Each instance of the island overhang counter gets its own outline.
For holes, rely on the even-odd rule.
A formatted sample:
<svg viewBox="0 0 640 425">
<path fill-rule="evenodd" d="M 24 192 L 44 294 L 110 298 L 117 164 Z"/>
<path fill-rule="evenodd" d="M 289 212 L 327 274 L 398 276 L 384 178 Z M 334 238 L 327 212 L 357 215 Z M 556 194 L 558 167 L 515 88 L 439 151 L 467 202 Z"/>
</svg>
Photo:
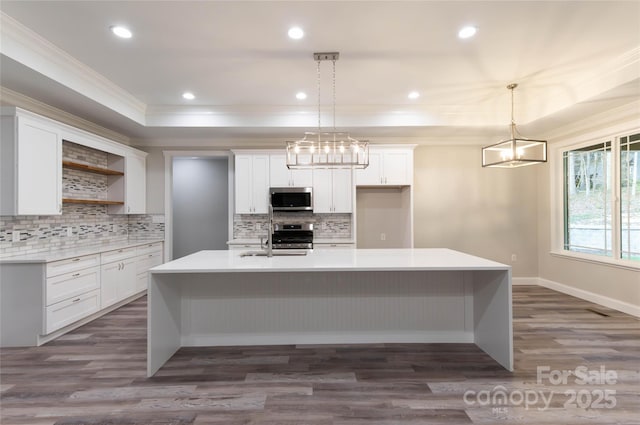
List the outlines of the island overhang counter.
<svg viewBox="0 0 640 425">
<path fill-rule="evenodd" d="M 148 326 L 147 375 L 152 376 L 181 346 L 220 346 L 243 345 L 381 343 L 474 343 L 508 370 L 513 370 L 511 271 L 509 266 L 449 249 L 334 249 L 310 251 L 307 256 L 242 257 L 239 251 L 201 251 L 151 269 L 148 293 Z"/>
</svg>

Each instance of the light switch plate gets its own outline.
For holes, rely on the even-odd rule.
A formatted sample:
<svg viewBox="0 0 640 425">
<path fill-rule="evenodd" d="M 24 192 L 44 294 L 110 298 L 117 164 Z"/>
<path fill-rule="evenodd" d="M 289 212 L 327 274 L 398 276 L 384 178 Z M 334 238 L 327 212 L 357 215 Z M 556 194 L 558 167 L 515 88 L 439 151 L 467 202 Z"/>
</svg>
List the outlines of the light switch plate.
<svg viewBox="0 0 640 425">
<path fill-rule="evenodd" d="M 20 240 L 20 231 L 18 230 L 14 230 L 12 234 L 12 242 L 19 242 Z"/>
<path fill-rule="evenodd" d="M 73 236 L 73 231 L 72 227 L 67 227 L 66 229 L 66 233 L 67 237 L 69 237 Z"/>
</svg>

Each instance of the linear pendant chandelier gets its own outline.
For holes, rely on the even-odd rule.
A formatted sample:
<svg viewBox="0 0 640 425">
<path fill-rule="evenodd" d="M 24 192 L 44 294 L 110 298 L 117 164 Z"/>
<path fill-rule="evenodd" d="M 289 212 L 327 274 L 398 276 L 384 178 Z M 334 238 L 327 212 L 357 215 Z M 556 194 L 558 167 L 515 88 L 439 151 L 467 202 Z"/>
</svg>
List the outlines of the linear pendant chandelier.
<svg viewBox="0 0 640 425">
<path fill-rule="evenodd" d="M 527 139 L 519 135 L 514 119 L 514 95 L 513 93 L 518 84 L 511 84 L 506 87 L 511 91 L 511 110 L 510 139 L 482 148 L 482 167 L 489 167 L 513 168 L 547 162 L 547 142 L 542 140 Z"/>
<path fill-rule="evenodd" d="M 304 137 L 298 140 L 286 142 L 286 166 L 291 169 L 302 168 L 366 168 L 369 164 L 369 146 L 368 141 L 355 139 L 346 132 L 337 132 L 335 125 L 336 91 L 336 62 L 339 57 L 339 52 L 313 53 L 314 59 L 317 63 L 318 99 L 318 132 L 305 132 Z M 333 67 L 333 131 L 322 131 L 321 124 L 320 79 L 321 61 L 332 61 Z"/>
</svg>

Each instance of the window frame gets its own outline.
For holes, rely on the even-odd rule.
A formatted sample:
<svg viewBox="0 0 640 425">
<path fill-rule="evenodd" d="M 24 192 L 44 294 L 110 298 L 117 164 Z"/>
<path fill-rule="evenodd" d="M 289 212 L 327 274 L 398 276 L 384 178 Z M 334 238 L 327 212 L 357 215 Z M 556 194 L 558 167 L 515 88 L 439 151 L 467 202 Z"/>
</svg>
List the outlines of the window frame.
<svg viewBox="0 0 640 425">
<path fill-rule="evenodd" d="M 640 261 L 621 259 L 621 212 L 620 189 L 621 181 L 620 152 L 620 139 L 640 132 L 640 128 L 635 125 L 624 124 L 593 131 L 579 136 L 574 136 L 560 142 L 554 143 L 550 146 L 551 155 L 550 186 L 550 236 L 551 248 L 550 255 L 625 269 L 640 270 Z M 611 181 L 613 192 L 610 200 L 612 233 L 611 238 L 613 255 L 611 257 L 572 251 L 565 249 L 565 232 L 566 220 L 564 204 L 565 189 L 563 152 L 606 142 L 611 141 L 612 172 Z"/>
</svg>

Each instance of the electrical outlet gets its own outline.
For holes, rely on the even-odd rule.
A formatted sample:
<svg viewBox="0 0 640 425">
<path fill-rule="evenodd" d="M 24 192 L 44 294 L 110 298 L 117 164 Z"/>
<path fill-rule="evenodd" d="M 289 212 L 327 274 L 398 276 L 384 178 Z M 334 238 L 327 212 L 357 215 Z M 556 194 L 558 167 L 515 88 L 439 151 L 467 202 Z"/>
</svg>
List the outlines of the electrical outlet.
<svg viewBox="0 0 640 425">
<path fill-rule="evenodd" d="M 67 227 L 66 229 L 66 233 L 67 237 L 72 237 L 73 235 L 73 228 L 71 227 Z"/>
<path fill-rule="evenodd" d="M 12 234 L 12 242 L 19 242 L 20 240 L 20 231 L 18 230 L 14 230 Z"/>
<path fill-rule="evenodd" d="M 380 235 L 380 239 L 381 241 L 385 241 L 386 239 L 386 235 L 385 233 L 381 233 Z"/>
<path fill-rule="evenodd" d="M 517 256 L 516 254 L 512 254 L 511 256 L 511 260 L 512 262 L 516 262 L 517 260 Z"/>
</svg>

